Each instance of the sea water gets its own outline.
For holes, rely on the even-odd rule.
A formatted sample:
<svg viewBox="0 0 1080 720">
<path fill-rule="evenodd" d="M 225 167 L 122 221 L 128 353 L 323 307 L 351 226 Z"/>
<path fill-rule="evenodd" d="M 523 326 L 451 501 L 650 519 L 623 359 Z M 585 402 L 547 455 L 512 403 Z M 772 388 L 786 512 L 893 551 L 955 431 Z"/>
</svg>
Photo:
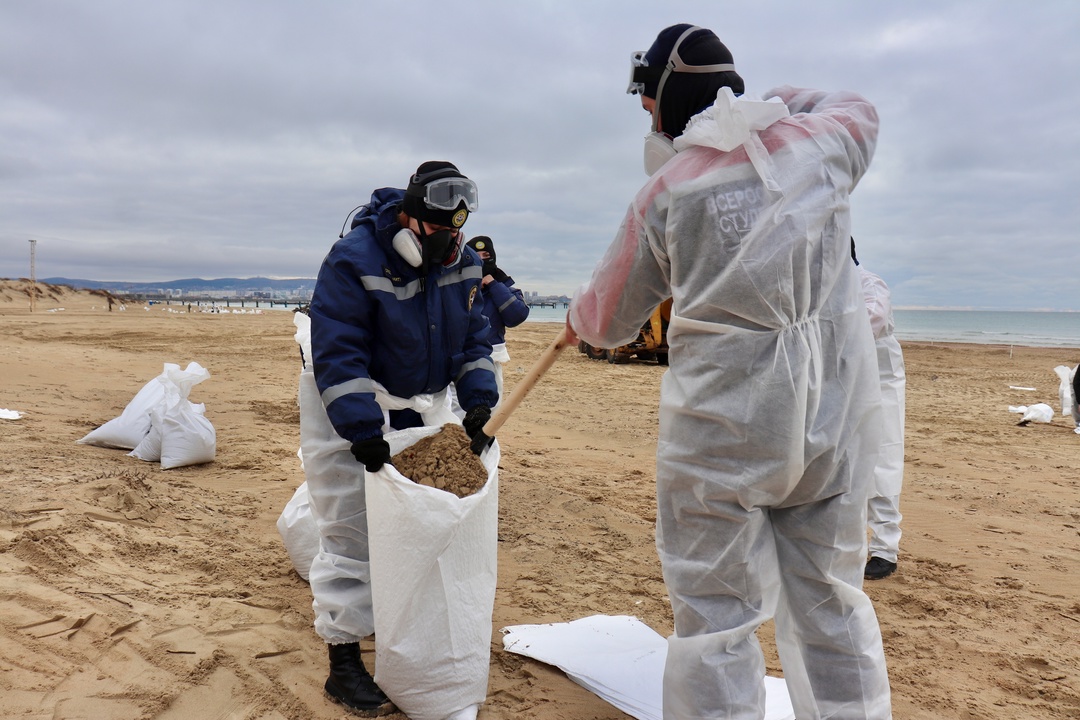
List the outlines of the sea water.
<svg viewBox="0 0 1080 720">
<path fill-rule="evenodd" d="M 991 311 L 925 310 L 894 310 L 895 332 L 899 340 L 1012 345 L 1034 347 L 1059 347 L 1080 348 L 1080 312 Z"/>
<path fill-rule="evenodd" d="M 896 336 L 902 341 L 943 342 L 1014 345 L 1019 346 L 1080 348 L 1080 312 L 986 311 L 928 310 L 897 310 L 894 314 Z M 535 306 L 530 309 L 529 322 L 564 322 L 567 312 L 561 302 L 555 308 Z"/>
</svg>

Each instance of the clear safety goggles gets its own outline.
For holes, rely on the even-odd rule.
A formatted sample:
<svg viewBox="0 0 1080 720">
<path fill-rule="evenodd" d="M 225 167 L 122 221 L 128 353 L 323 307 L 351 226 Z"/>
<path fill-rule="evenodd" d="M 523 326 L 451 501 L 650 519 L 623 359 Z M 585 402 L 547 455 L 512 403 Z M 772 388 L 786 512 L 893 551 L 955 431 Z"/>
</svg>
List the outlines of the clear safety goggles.
<svg viewBox="0 0 1080 720">
<path fill-rule="evenodd" d="M 477 188 L 474 182 L 466 178 L 458 177 L 452 177 L 430 181 L 425 187 L 424 202 L 428 207 L 443 210 L 455 210 L 463 201 L 468 212 L 476 212 L 478 207 L 478 195 Z"/>
<path fill-rule="evenodd" d="M 659 77 L 658 69 L 650 69 L 646 57 L 646 51 L 636 51 L 631 54 L 631 64 L 630 79 L 626 94 L 643 94 L 644 92 L 646 81 L 650 76 Z"/>
</svg>

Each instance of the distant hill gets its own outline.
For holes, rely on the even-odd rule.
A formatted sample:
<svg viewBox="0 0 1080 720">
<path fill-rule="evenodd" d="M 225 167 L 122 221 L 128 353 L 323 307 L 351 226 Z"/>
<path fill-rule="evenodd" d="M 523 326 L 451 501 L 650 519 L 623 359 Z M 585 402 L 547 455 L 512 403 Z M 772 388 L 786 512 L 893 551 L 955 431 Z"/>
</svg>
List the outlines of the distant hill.
<svg viewBox="0 0 1080 720">
<path fill-rule="evenodd" d="M 137 282 L 103 281 L 57 277 L 38 279 L 42 282 L 57 285 L 66 285 L 76 289 L 120 291 L 135 294 L 145 293 L 153 294 L 165 289 L 195 292 L 234 291 L 238 293 L 264 291 L 293 292 L 310 293 L 314 288 L 316 280 L 312 278 L 300 278 L 274 279 L 262 277 L 244 278 L 223 278 L 213 279 L 191 278 L 152 282 Z"/>
</svg>

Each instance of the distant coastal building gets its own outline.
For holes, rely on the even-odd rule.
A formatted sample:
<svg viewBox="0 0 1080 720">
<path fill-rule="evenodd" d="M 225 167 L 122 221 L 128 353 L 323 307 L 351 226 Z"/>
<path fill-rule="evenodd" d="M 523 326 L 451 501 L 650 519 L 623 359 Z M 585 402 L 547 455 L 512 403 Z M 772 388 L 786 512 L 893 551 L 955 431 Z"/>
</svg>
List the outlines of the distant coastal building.
<svg viewBox="0 0 1080 720">
<path fill-rule="evenodd" d="M 537 292 L 523 292 L 527 304 L 531 307 L 568 307 L 571 299 L 565 295 L 548 295 L 542 296 Z"/>
</svg>

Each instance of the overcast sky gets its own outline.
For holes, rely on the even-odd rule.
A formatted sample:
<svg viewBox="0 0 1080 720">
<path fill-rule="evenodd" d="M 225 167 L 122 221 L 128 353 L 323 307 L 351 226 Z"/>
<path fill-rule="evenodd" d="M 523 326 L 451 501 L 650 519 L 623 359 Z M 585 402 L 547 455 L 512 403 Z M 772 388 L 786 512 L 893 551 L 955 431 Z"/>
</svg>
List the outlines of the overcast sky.
<svg viewBox="0 0 1080 720">
<path fill-rule="evenodd" d="M 642 140 L 649 127 L 636 97 L 625 95 L 631 51 L 647 49 L 661 28 L 684 21 L 713 29 L 728 46 L 751 95 L 783 84 L 859 92 L 876 105 L 882 122 L 876 157 L 853 197 L 853 229 L 862 263 L 890 283 L 896 306 L 1080 310 L 1080 4 L 1074 0 L 865 2 L 861 0 L 636 2 L 631 0 L 402 2 L 246 0 L 4 0 L 0 5 L 0 277 L 29 277 L 31 239 L 36 239 L 36 276 L 155 282 L 190 277 L 314 277 L 347 216 L 378 187 L 402 187 L 418 164 L 431 159 L 451 160 L 479 185 L 480 209 L 465 226 L 467 235 L 491 235 L 502 267 L 526 290 L 569 295 L 585 279 L 613 237 L 628 204 L 643 181 Z"/>
</svg>

